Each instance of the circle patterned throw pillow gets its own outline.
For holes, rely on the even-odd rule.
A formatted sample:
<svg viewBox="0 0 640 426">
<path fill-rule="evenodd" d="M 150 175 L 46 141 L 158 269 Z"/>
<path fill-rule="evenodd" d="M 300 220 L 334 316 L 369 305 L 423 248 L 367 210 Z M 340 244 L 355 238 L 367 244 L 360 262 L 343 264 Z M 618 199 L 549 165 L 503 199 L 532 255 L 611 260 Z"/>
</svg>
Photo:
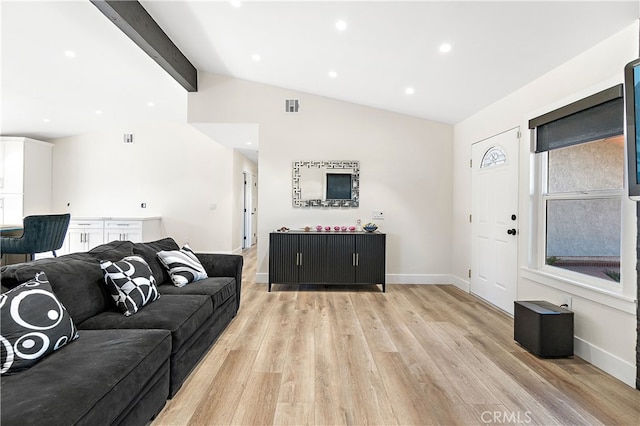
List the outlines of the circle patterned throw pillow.
<svg viewBox="0 0 640 426">
<path fill-rule="evenodd" d="M 54 294 L 50 284 L 44 272 L 38 272 L 33 279 L 0 295 L 0 374 L 11 374 L 29 368 L 50 353 L 60 348 L 78 337 L 77 329 L 66 309 Z"/>
</svg>

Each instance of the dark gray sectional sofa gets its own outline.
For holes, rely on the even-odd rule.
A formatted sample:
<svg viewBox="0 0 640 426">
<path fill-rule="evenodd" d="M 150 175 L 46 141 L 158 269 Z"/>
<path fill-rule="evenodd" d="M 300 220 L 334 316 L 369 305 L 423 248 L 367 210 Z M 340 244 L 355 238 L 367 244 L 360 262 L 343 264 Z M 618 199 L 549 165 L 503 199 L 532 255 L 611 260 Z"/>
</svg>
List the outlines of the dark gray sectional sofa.
<svg viewBox="0 0 640 426">
<path fill-rule="evenodd" d="M 238 255 L 212 254 L 195 254 L 206 270 L 208 278 L 179 287 L 173 285 L 167 272 L 156 256 L 157 251 L 180 249 L 172 238 L 147 243 L 113 242 L 99 246 L 90 251 L 3 267 L 0 272 L 3 292 L 33 278 L 37 272 L 44 271 L 56 296 L 66 308 L 78 330 L 79 337 L 49 355 L 30 368 L 1 378 L 0 422 L 3 426 L 18 425 L 144 425 L 159 413 L 168 399 L 174 396 L 197 363 L 235 316 L 239 308 L 243 259 Z M 129 255 L 141 255 L 149 265 L 158 285 L 160 297 L 131 316 L 125 316 L 118 310 L 104 283 L 100 260 L 117 261 Z"/>
</svg>

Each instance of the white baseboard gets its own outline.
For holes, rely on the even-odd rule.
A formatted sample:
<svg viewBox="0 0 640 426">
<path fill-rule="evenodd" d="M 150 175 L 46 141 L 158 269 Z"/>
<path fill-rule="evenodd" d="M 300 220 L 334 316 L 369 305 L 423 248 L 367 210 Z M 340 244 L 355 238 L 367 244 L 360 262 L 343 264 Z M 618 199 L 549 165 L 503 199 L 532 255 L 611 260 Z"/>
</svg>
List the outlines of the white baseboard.
<svg viewBox="0 0 640 426">
<path fill-rule="evenodd" d="M 386 274 L 386 284 L 425 284 L 429 285 L 436 284 L 451 284 L 451 276 L 447 274 Z"/>
<path fill-rule="evenodd" d="M 576 336 L 574 339 L 574 354 L 597 367 L 631 387 L 635 389 L 636 371 L 636 367 L 634 363 L 627 362 L 612 354 Z"/>
<path fill-rule="evenodd" d="M 268 273 L 256 273 L 255 278 L 255 282 L 258 284 L 268 284 Z"/>
<path fill-rule="evenodd" d="M 453 275 L 451 277 L 451 284 L 457 287 L 463 291 L 469 293 L 470 291 L 470 282 L 457 276 Z"/>
</svg>

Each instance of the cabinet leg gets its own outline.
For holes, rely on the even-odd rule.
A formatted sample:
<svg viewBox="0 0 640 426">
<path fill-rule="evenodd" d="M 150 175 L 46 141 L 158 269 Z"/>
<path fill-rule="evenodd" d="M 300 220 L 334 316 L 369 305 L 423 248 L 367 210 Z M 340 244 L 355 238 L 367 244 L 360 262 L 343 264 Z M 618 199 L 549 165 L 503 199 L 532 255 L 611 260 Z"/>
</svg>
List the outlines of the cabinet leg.
<svg viewBox="0 0 640 426">
<path fill-rule="evenodd" d="M 272 283 L 269 282 L 268 285 L 268 292 L 271 292 L 271 289 Z"/>
</svg>

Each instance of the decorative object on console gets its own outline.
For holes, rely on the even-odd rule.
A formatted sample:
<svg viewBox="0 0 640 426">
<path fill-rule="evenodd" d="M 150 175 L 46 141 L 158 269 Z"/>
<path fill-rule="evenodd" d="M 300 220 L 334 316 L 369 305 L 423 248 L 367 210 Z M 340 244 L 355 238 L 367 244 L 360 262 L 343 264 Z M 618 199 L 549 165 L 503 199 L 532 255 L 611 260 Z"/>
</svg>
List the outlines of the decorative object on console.
<svg viewBox="0 0 640 426">
<path fill-rule="evenodd" d="M 33 279 L 18 286 L 0 295 L 0 333 L 3 346 L 0 368 L 0 374 L 11 374 L 29 368 L 50 353 L 78 338 L 78 333 L 75 325 L 66 309 L 54 294 L 45 272 L 38 272 Z"/>
<path fill-rule="evenodd" d="M 175 286 L 182 287 L 191 282 L 206 279 L 208 276 L 203 266 L 189 246 L 186 243 L 180 250 L 168 251 L 161 251 L 157 253 L 159 259 L 167 269 Z"/>
<path fill-rule="evenodd" d="M 320 232 L 321 232 L 323 228 L 322 225 L 317 225 L 316 228 L 317 231 Z"/>
<path fill-rule="evenodd" d="M 326 232 L 327 230 L 327 232 L 331 230 L 331 227 L 330 226 L 325 226 L 324 228 Z"/>
<path fill-rule="evenodd" d="M 148 264 L 141 256 L 134 255 L 125 257 L 121 260 L 116 262 L 108 261 L 101 262 L 100 266 L 104 273 L 104 281 L 110 291 L 110 293 L 121 312 L 126 316 L 132 315 L 139 311 L 142 307 L 158 299 L 160 295 L 156 286 L 156 281 Z"/>
<path fill-rule="evenodd" d="M 373 232 L 377 230 L 378 228 L 378 226 L 374 223 L 368 223 L 364 225 L 363 229 L 368 232 Z"/>
</svg>

